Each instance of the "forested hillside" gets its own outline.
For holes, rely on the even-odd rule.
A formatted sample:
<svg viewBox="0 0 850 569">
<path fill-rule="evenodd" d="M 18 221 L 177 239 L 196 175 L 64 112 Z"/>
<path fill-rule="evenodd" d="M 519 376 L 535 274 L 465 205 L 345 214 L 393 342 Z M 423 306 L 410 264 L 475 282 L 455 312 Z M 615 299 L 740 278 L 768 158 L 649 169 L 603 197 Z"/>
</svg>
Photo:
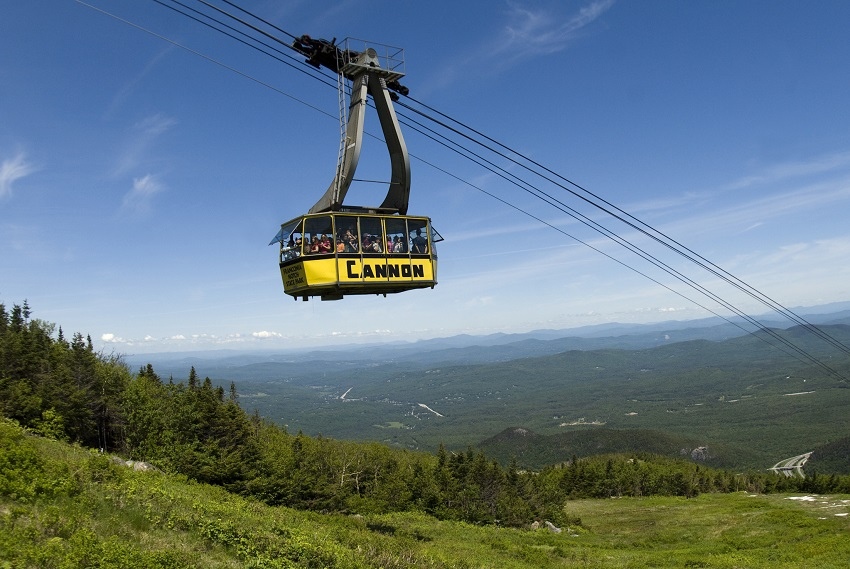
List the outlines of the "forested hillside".
<svg viewBox="0 0 850 569">
<path fill-rule="evenodd" d="M 0 302 L 0 412 L 45 435 L 77 442 L 89 447 L 115 450 L 122 446 L 125 421 L 122 400 L 133 377 L 119 358 L 95 353 L 90 338 L 75 332 L 68 341 L 61 327 L 32 317 L 29 305 L 25 300 L 21 305 L 14 305 L 10 311 Z"/>
<path fill-rule="evenodd" d="M 764 332 L 720 341 L 697 340 L 644 349 L 573 350 L 551 355 L 485 364 L 460 365 L 435 362 L 425 367 L 397 361 L 378 365 L 345 365 L 351 362 L 311 360 L 309 366 L 297 359 L 215 369 L 214 382 L 237 381 L 243 405 L 276 422 L 312 435 L 380 441 L 403 448 L 433 451 L 442 442 L 450 451 L 477 445 L 509 428 L 521 427 L 570 445 L 556 452 L 530 453 L 528 463 L 517 453 L 521 466 L 537 468 L 549 461 L 567 460 L 574 454 L 658 449 L 660 445 L 641 447 L 619 444 L 617 432 L 644 433 L 634 439 L 651 443 L 652 434 L 665 433 L 658 441 L 682 441 L 682 446 L 666 445 L 670 457 L 705 445 L 711 449 L 705 464 L 717 467 L 741 469 L 767 469 L 781 459 L 810 451 L 850 435 L 846 416 L 850 398 L 850 384 L 775 346 Z M 792 328 L 772 331 L 825 361 L 843 377 L 850 377 L 850 358 L 804 329 Z M 819 328 L 846 345 L 850 343 L 850 325 L 830 324 Z M 831 461 L 822 464 L 848 474 L 848 462 Z M 603 443 L 595 451 L 584 442 L 585 436 Z M 504 466 L 511 453 L 507 448 L 497 456 Z"/>
<path fill-rule="evenodd" d="M 700 493 L 749 489 L 755 491 L 802 489 L 809 491 L 850 491 L 850 477 L 792 479 L 764 473 L 738 474 L 705 468 L 691 462 L 634 453 L 573 460 L 532 472 L 519 469 L 515 463 L 504 467 L 477 451 L 450 452 L 441 447 L 435 455 L 396 449 L 377 443 L 358 443 L 292 433 L 242 409 L 234 385 L 227 391 L 190 370 L 185 381 L 159 377 L 150 364 L 132 373 L 117 356 L 95 353 L 90 341 L 77 332 L 67 341 L 61 328 L 34 318 L 26 302 L 9 310 L 0 303 L 0 400 L 2 415 L 34 433 L 138 461 L 274 505 L 284 505 L 320 511 L 365 512 L 419 511 L 442 519 L 519 526 L 538 518 L 569 523 L 563 505 L 567 499 L 585 497 L 668 495 L 694 496 Z M 6 475 L 24 464 L 8 441 L 0 461 L 0 495 L 18 497 L 31 490 L 17 488 Z"/>
</svg>

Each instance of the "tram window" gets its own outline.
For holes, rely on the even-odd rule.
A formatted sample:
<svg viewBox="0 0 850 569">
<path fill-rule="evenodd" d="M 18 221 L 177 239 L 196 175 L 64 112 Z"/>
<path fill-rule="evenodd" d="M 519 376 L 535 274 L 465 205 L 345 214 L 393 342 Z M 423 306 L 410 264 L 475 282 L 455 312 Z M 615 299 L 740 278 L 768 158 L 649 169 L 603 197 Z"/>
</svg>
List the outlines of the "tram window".
<svg viewBox="0 0 850 569">
<path fill-rule="evenodd" d="M 410 251 L 414 254 L 425 254 L 429 253 L 429 242 L 427 230 L 427 223 L 423 220 L 408 219 L 408 238 L 410 242 Z"/>
<path fill-rule="evenodd" d="M 303 237 L 304 243 L 304 255 L 328 254 L 333 252 L 335 248 L 334 244 L 332 220 L 330 216 L 322 216 L 320 217 L 309 217 L 305 220 Z"/>
<path fill-rule="evenodd" d="M 272 242 L 280 241 L 280 262 L 285 262 L 296 258 L 301 255 L 302 239 L 302 219 L 300 218 L 282 227 L 278 234 Z"/>
<path fill-rule="evenodd" d="M 372 217 L 360 216 L 361 243 L 363 253 L 383 253 L 386 246 L 386 243 L 382 226 L 381 219 L 377 217 Z"/>
<path fill-rule="evenodd" d="M 437 256 L 437 252 L 436 243 L 443 241 L 442 236 L 431 226 L 431 233 L 430 237 L 431 251 L 432 256 L 436 258 Z"/>
<path fill-rule="evenodd" d="M 406 220 L 402 218 L 387 218 L 385 222 L 386 226 L 387 240 L 387 252 L 395 254 L 407 254 L 409 250 L 407 243 L 407 237 Z"/>
<path fill-rule="evenodd" d="M 282 255 L 282 260 L 288 260 L 300 257 L 303 253 L 303 238 L 300 225 L 291 235 L 287 244 L 286 251 Z"/>
<path fill-rule="evenodd" d="M 336 253 L 359 253 L 360 249 L 358 234 L 358 230 L 357 217 L 351 216 L 343 216 L 335 215 L 336 233 Z"/>
</svg>

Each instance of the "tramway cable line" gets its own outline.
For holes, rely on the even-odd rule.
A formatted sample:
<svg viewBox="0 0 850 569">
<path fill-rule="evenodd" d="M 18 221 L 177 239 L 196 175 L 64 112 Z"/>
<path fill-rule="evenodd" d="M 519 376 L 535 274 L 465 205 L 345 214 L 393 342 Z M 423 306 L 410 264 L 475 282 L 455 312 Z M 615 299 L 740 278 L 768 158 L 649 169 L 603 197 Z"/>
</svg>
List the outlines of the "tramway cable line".
<svg viewBox="0 0 850 569">
<path fill-rule="evenodd" d="M 758 328 L 763 329 L 769 333 L 767 334 L 771 334 L 779 340 L 788 343 L 788 341 L 783 339 L 783 338 L 777 336 L 775 332 L 770 331 L 770 330 L 763 327 L 756 321 L 742 312 L 737 310 L 733 306 L 724 304 L 726 302 L 716 298 L 714 299 L 719 302 L 734 312 L 735 312 L 743 317 L 748 321 Z M 618 235 L 617 237 L 616 233 L 610 232 L 609 237 L 610 238 L 618 242 L 622 245 L 625 246 L 637 254 L 642 255 L 640 256 L 644 256 L 645 260 L 647 258 L 640 252 L 642 251 L 641 249 L 636 247 L 632 247 L 630 243 L 629 244 L 628 241 L 621 239 Z M 544 198 L 539 195 L 542 194 L 548 196 L 548 194 L 546 194 L 540 190 L 535 188 L 539 192 L 538 197 L 539 197 L 554 207 L 556 207 L 557 209 L 558 206 L 552 203 L 551 202 L 550 200 L 555 198 L 551 198 L 551 196 L 547 197 L 549 198 Z M 440 122 L 425 114 L 421 113 L 419 114 L 421 114 L 430 120 L 437 122 Z M 279 28 L 275 28 L 277 29 L 283 33 L 290 36 L 291 37 L 295 37 L 291 34 L 286 33 L 288 32 L 282 32 L 284 31 Z M 502 146 L 506 148 L 510 151 L 520 156 L 523 156 L 521 155 L 520 155 L 514 151 L 503 145 L 499 144 Z M 792 349 L 799 350 L 799 348 L 798 348 L 792 344 L 789 343 L 789 345 Z M 522 166 L 527 169 L 528 169 L 534 173 L 536 173 L 537 175 L 541 175 L 539 173 L 535 172 L 527 167 L 528 166 Z M 492 151 L 492 148 L 490 148 L 477 141 L 475 141 L 477 144 L 481 144 Z M 458 121 L 453 120 L 455 119 L 449 119 L 458 124 L 464 125 Z M 206 5 L 210 5 L 209 4 L 208 2 L 203 2 L 203 0 L 198 0 L 201 1 Z M 435 138 L 429 135 L 425 135 L 427 136 L 433 140 Z M 710 299 L 713 293 L 708 292 L 710 293 L 706 296 L 709 296 Z M 318 77 L 311 75 L 312 76 L 322 81 L 322 79 L 319 77 Z M 442 136 L 444 139 L 449 140 L 447 137 L 440 135 L 437 136 Z M 325 84 L 329 84 L 329 82 L 327 81 L 323 81 Z M 452 145 L 453 144 L 457 145 L 458 144 L 452 141 Z M 637 271 L 638 273 L 643 275 L 644 274 L 639 271 Z M 229 2 L 226 3 L 233 5 L 233 3 Z M 659 282 L 652 279 L 650 279 L 654 282 Z M 710 310 L 710 312 L 717 314 L 715 312 Z M 408 105 L 404 105 L 404 106 L 409 108 L 409 106 Z M 694 301 L 692 299 L 688 299 L 692 302 Z M 227 35 L 231 37 L 233 36 L 229 34 L 228 34 Z M 432 130 L 434 129 L 428 129 L 431 130 L 432 132 L 436 132 Z M 480 163 L 478 164 L 483 166 L 481 167 L 487 167 L 480 164 Z M 158 3 L 162 3 L 157 0 L 154 1 L 157 1 Z M 633 271 L 635 269 L 632 267 L 628 267 L 631 268 L 632 268 Z M 258 29 L 255 27 L 253 27 L 253 29 Z M 515 159 L 514 161 L 513 159 L 512 161 L 516 163 Z M 446 116 L 441 113 L 440 112 L 441 115 Z M 450 130 L 455 130 L 456 132 L 456 129 L 452 129 Z M 470 159 L 468 156 L 466 157 L 469 159 Z M 699 303 L 695 303 L 698 305 L 699 305 Z M 265 53 L 263 50 L 259 50 L 262 51 Z M 213 29 L 217 29 L 215 28 L 213 27 Z M 315 62 L 313 65 L 315 66 Z M 522 210 L 520 209 L 520 211 L 524 211 Z M 264 34 L 267 35 L 268 37 L 268 34 Z M 474 141 L 475 140 L 471 139 L 472 140 Z M 455 151 L 457 151 L 456 148 Z M 463 154 L 462 151 L 461 154 Z M 627 267 L 629 266 L 627 265 L 626 265 Z M 704 291 L 703 294 L 705 294 Z M 241 21 L 243 20 L 238 20 Z M 227 24 L 222 24 L 225 25 Z M 238 40 L 241 41 L 243 40 Z M 287 44 L 282 44 L 285 45 Z M 278 51 L 280 50 L 275 50 Z M 329 113 L 324 113 L 327 114 Z M 535 186 L 530 186 L 533 187 Z M 627 244 L 628 242 L 628 245 L 625 244 Z"/>
<path fill-rule="evenodd" d="M 417 104 L 509 152 L 511 154 L 568 184 L 590 197 L 586 197 L 541 173 L 483 143 L 474 137 L 469 136 L 421 111 L 401 102 L 397 104 L 428 119 L 478 145 L 479 145 L 559 187 L 645 235 L 697 265 L 785 317 L 803 327 L 846 354 L 850 354 L 850 348 L 783 305 L 651 225 L 644 222 L 596 194 L 538 162 L 456 119 L 412 97 L 406 92 L 402 95 Z M 295 40 L 296 36 L 273 24 L 229 0 L 221 0 L 226 4 Z M 206 0 L 196 0 L 223 14 L 246 25 L 283 45 L 287 43 L 213 5 Z M 757 327 L 762 328 L 757 322 L 753 322 Z"/>
<path fill-rule="evenodd" d="M 574 196 L 634 229 L 725 281 L 810 331 L 836 348 L 846 353 L 850 353 L 850 347 L 846 346 L 793 312 L 749 285 L 650 225 L 643 222 L 595 194 L 546 167 L 488 136 L 409 96 L 407 90 L 397 84 L 398 76 L 384 77 L 384 83 L 394 82 L 393 89 L 399 94 L 414 103 L 423 107 L 474 134 L 470 135 L 424 112 L 398 100 L 396 93 L 391 93 L 393 100 L 400 106 L 428 120 L 452 133 L 481 147 L 568 192 Z M 643 249 L 559 200 L 526 180 L 508 172 L 491 161 L 473 152 L 462 144 L 439 132 L 399 112 L 399 116 L 405 118 L 399 122 L 455 152 L 476 164 L 498 175 L 512 184 L 535 196 L 556 209 L 565 213 L 646 260 L 720 305 L 737 314 L 745 320 L 809 361 L 817 365 L 831 374 L 844 380 L 843 376 L 804 350 L 772 330 L 763 326 L 759 322 L 706 288 L 685 276 Z M 343 73 L 339 65 L 327 57 L 332 52 L 335 58 L 340 50 L 333 41 L 313 40 L 307 36 L 295 36 L 247 11 L 228 0 L 221 1 L 294 40 L 292 44 L 283 41 L 278 37 L 204 0 L 196 0 L 200 3 L 277 43 L 308 57 L 308 63 L 317 70 L 322 66 L 329 68 L 341 78 Z M 194 16 L 167 4 L 162 0 L 152 0 L 155 2 L 244 44 L 321 82 L 336 89 L 340 89 L 340 83 L 335 84 L 323 73 L 319 71 L 315 72 L 308 66 L 294 64 L 282 58 L 298 61 L 298 59 L 250 34 L 227 24 L 216 18 L 186 5 L 178 0 L 169 0 L 173 3 L 199 16 Z M 469 184 L 480 191 L 517 210 L 608 257 L 628 268 L 716 315 L 765 341 L 764 337 L 748 330 L 688 297 L 674 290 L 646 274 L 591 245 L 571 235 L 523 209 L 476 186 Z M 155 35 L 204 58 L 225 67 L 325 114 L 327 116 L 333 115 L 248 75 L 154 33 Z M 333 197 L 323 197 L 324 203 L 320 200 L 313 209 L 319 214 L 321 209 L 336 222 L 336 212 L 341 210 L 342 202 L 341 198 L 335 203 Z M 397 207 L 395 212 L 381 212 L 379 208 L 365 209 L 369 214 L 398 214 L 403 209 L 406 214 L 406 196 L 402 208 Z M 362 291 L 356 291 L 352 294 L 399 292 L 408 289 L 403 287 L 397 290 L 385 287 L 385 291 L 373 290 L 367 288 Z M 339 171 L 328 190 L 328 194 L 338 193 L 340 178 Z M 433 286 L 436 282 L 436 256 L 428 261 L 433 262 L 433 274 L 428 285 Z M 338 289 L 327 294 L 329 299 L 339 296 L 340 281 L 334 284 Z M 352 169 L 345 177 L 345 184 L 355 180 Z M 116 16 L 78 0 L 79 2 L 118 19 Z M 381 217 L 381 230 L 386 229 L 387 217 Z M 482 141 L 481 138 L 505 150 L 507 154 Z M 377 90 L 367 89 L 374 102 Z M 449 173 L 424 160 L 418 159 L 445 173 Z M 233 33 L 218 28 L 209 21 L 224 27 Z M 366 96 L 362 96 L 358 103 L 366 104 Z M 563 184 L 568 184 L 580 190 L 584 195 Z M 130 22 L 127 22 L 149 33 L 153 33 Z M 439 235 L 435 233 L 430 236 L 439 240 Z M 353 96 L 353 87 L 346 90 Z M 307 217 L 299 218 L 302 223 L 307 221 Z M 397 136 L 400 140 L 401 135 L 396 126 Z M 351 217 L 341 217 L 338 219 L 351 220 Z M 362 131 L 362 119 L 358 125 Z M 349 66 L 352 61 L 343 62 Z M 346 77 L 353 82 L 354 77 Z M 362 208 L 354 208 L 360 213 Z M 781 347 L 771 343 L 786 353 Z M 387 128 L 383 130 L 386 138 Z M 398 176 L 394 170 L 393 177 Z M 421 129 L 427 130 L 430 134 Z"/>
<path fill-rule="evenodd" d="M 602 203 L 602 205 L 547 176 L 470 136 L 403 103 L 398 104 L 435 122 L 453 132 L 540 177 L 634 229 L 714 275 L 778 313 L 804 327 L 846 354 L 850 354 L 850 348 L 781 304 L 654 227 L 646 223 L 592 192 L 543 165 L 478 131 L 420 102 L 416 102 L 493 143 L 581 191 Z M 411 96 L 406 97 L 415 101 Z"/>
<path fill-rule="evenodd" d="M 469 140 L 541 177 L 635 229 L 718 277 L 755 299 L 807 329 L 840 350 L 850 355 L 850 348 L 761 292 L 660 231 L 576 183 L 479 131 L 417 100 L 405 92 L 403 96 L 437 114 L 489 141 L 585 193 L 599 202 L 593 201 L 543 174 L 440 121 L 431 116 L 400 101 L 397 104 Z M 673 275 L 680 280 L 685 279 L 690 286 L 695 285 L 700 291 L 742 317 L 761 330 L 765 328 L 752 318 L 691 280 L 677 272 Z M 643 252 L 607 229 L 603 229 L 604 234 L 645 258 Z M 241 9 L 229 0 L 222 0 L 279 31 L 293 38 L 295 36 L 247 11 Z M 429 128 L 430 132 L 447 140 L 450 140 Z M 583 219 L 588 221 L 587 217 L 569 208 Z M 552 197 L 541 190 L 535 188 L 535 192 Z M 598 223 L 591 222 L 595 228 L 603 228 Z M 650 262 L 659 266 L 655 257 L 650 255 L 654 260 Z M 210 5 L 206 0 L 198 0 L 205 4 Z M 775 333 L 768 331 L 771 335 L 777 337 Z"/>
<path fill-rule="evenodd" d="M 801 361 L 815 364 L 836 377 L 843 379 L 842 375 L 770 328 L 762 326 L 758 321 L 711 291 L 647 252 L 576 210 L 484 158 L 466 149 L 451 147 L 427 134 L 420 131 L 420 133 L 445 146 L 548 204 L 608 238 L 712 300 L 725 307 L 756 327 L 757 331 L 761 331 L 797 353 L 801 358 L 777 345 L 771 343 L 765 338 L 746 328 L 678 291 L 664 284 L 632 266 L 606 253 L 598 248 L 507 202 L 480 188 L 477 189 L 558 231 L 581 244 L 586 246 L 687 300 L 732 324 L 745 332 L 753 335 L 772 346 Z"/>
</svg>

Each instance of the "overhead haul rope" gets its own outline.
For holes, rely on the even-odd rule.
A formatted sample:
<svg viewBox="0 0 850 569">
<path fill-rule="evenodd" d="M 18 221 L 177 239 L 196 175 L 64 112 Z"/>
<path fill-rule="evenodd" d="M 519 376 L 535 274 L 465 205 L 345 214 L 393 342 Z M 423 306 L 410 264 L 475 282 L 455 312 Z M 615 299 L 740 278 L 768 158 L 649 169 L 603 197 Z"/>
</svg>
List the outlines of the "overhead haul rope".
<svg viewBox="0 0 850 569">
<path fill-rule="evenodd" d="M 573 218 L 619 244 L 705 296 L 732 311 L 756 327 L 757 331 L 748 330 L 741 325 L 653 278 L 632 266 L 604 252 L 590 244 L 546 222 L 542 222 L 578 242 L 611 259 L 670 291 L 732 324 L 747 333 L 755 336 L 769 345 L 800 361 L 814 364 L 840 379 L 845 379 L 841 374 L 789 340 L 770 328 L 762 325 L 755 319 L 714 293 L 627 240 L 528 183 L 466 148 L 450 146 L 416 127 L 405 123 L 410 128 L 466 158 Z M 496 199 L 539 221 L 538 217 L 470 183 L 471 186 Z M 799 357 L 757 334 L 759 330 L 775 339 L 803 357 Z"/>
<path fill-rule="evenodd" d="M 545 175 L 440 121 L 402 102 L 396 102 L 401 106 L 477 144 L 561 188 L 638 231 L 697 265 L 787 318 L 800 325 L 841 351 L 850 354 L 850 348 L 770 297 L 750 285 L 649 224 L 644 222 L 596 194 L 536 161 L 456 119 L 408 95 L 402 96 L 498 146 L 583 192 L 597 201 L 591 200 Z M 222 1 L 254 19 L 295 40 L 294 35 L 229 0 Z M 292 47 L 276 37 L 213 5 L 206 0 L 196 0 L 257 31 L 267 37 L 292 49 Z M 764 328 L 759 322 L 752 321 L 758 328 Z M 435 135 L 450 140 L 436 132 Z M 536 190 L 550 197 L 540 189 Z M 614 241 L 623 239 L 617 236 Z"/>
<path fill-rule="evenodd" d="M 453 146 L 443 145 L 449 148 L 536 197 L 617 243 L 709 298 L 733 312 L 766 333 L 839 377 L 842 376 L 773 330 L 764 326 L 754 318 L 724 299 L 680 272 L 650 253 L 635 245 L 608 228 L 593 220 L 533 185 L 483 157 L 447 138 Z M 417 124 L 438 136 L 443 137 L 431 129 L 417 122 Z M 417 129 L 413 129 L 431 139 L 435 138 Z M 457 147 L 470 154 L 465 155 Z M 835 340 L 840 347 L 844 345 Z M 745 329 L 749 333 L 753 332 Z"/>
<path fill-rule="evenodd" d="M 637 225 L 529 167 L 425 113 L 403 103 L 398 104 L 496 154 L 561 188 L 635 229 L 712 273 L 814 333 L 819 337 L 849 354 L 849 348 L 780 304 L 663 233 L 579 185 L 505 145 L 418 100 L 408 96 L 407 98 L 495 144 L 577 188 L 633 220 Z M 436 136 L 429 135 L 417 128 L 408 126 L 430 139 L 446 146 L 455 152 L 503 178 L 621 245 L 699 292 L 730 310 L 828 372 L 842 379 L 842 375 L 807 352 L 710 291 L 659 260 L 649 253 L 558 200 L 532 184 L 508 172 L 449 138 L 417 122 Z M 532 214 L 420 158 L 413 156 L 422 162 L 459 180 L 615 261 L 685 299 L 718 316 L 791 356 L 797 357 L 756 334 L 622 261 L 573 236 Z M 76 0 L 80 3 L 133 26 L 273 90 L 332 118 L 336 117 L 302 100 L 251 76 L 133 23 L 84 2 Z M 153 1 L 259 51 L 336 89 L 334 85 L 321 74 L 309 73 L 257 46 L 158 0 Z M 170 1 L 219 24 L 290 59 L 299 60 L 229 25 L 184 4 L 178 0 Z M 286 47 L 298 51 L 278 38 L 204 0 L 196 0 Z M 295 36 L 227 0 L 221 0 L 293 39 Z M 452 147 L 440 142 L 435 136 L 450 142 Z M 656 236 L 638 225 L 646 226 Z M 494 167 L 502 171 L 505 175 L 493 170 Z"/>
<path fill-rule="evenodd" d="M 700 288 L 704 289 L 702 293 L 710 298 L 715 297 L 714 300 L 738 314 L 758 328 L 763 330 L 769 334 L 773 335 L 777 340 L 786 344 L 794 350 L 799 352 L 805 355 L 809 359 L 817 363 L 822 366 L 826 365 L 824 364 L 797 346 L 789 342 L 788 340 L 781 337 L 771 330 L 763 326 L 757 321 L 736 308 L 732 305 L 723 300 L 722 298 L 718 297 L 700 285 L 694 283 L 688 285 L 697 290 Z M 623 246 L 635 253 L 641 256 L 646 260 L 650 260 L 646 256 L 653 257 L 638 247 L 630 243 L 626 240 L 615 233 L 608 230 L 601 226 L 598 226 L 608 233 L 607 236 L 616 242 L 620 243 Z M 530 192 L 550 205 L 559 209 L 563 210 L 549 200 L 553 200 L 557 203 L 562 203 L 557 200 L 553 198 L 538 188 L 527 182 L 521 181 L 522 183 L 526 184 L 535 191 Z M 201 22 L 196 18 L 189 16 L 192 19 L 200 22 L 209 27 L 226 35 L 251 47 L 258 50 L 267 55 L 272 55 L 267 52 L 259 48 L 252 44 L 249 44 L 244 41 L 237 38 L 228 33 L 218 29 L 213 26 L 211 26 L 205 22 Z M 214 7 L 212 7 L 220 12 L 227 15 L 232 18 L 233 18 L 243 24 L 248 25 L 253 29 L 262 33 L 268 37 L 275 39 L 278 43 L 282 43 L 282 45 L 286 45 L 287 47 L 291 47 L 270 35 L 264 32 L 255 26 L 248 24 L 242 20 L 231 15 L 226 12 Z M 407 107 L 423 116 L 429 120 L 431 120 L 437 123 L 442 125 L 452 131 L 457 132 L 456 129 L 452 129 L 451 127 L 448 127 L 439 121 L 431 117 L 426 114 L 411 108 L 411 107 L 407 106 Z M 331 84 L 329 81 L 325 81 L 322 76 L 317 76 L 308 72 L 308 75 L 330 86 Z M 205 14 L 203 16 L 216 22 L 230 29 L 235 29 L 220 21 Z M 460 133 L 457 133 L 467 138 L 468 138 L 474 142 L 485 147 L 492 151 L 494 151 L 482 143 Z M 454 122 L 463 126 L 469 129 L 469 127 L 467 127 L 460 122 L 455 120 L 450 118 L 452 117 L 448 117 L 440 112 L 441 115 L 445 116 Z M 700 307 L 707 308 L 689 298 L 682 295 L 686 299 Z M 629 265 L 625 265 L 633 270 L 638 273 L 648 278 L 648 276 L 632 267 L 629 267 Z M 242 32 L 237 32 L 246 37 L 248 37 L 254 41 L 258 41 L 260 43 L 256 38 L 251 38 L 246 34 Z M 471 160 L 477 163 L 483 167 L 487 168 L 488 167 L 468 157 L 470 156 L 465 156 L 466 158 Z M 285 34 L 294 37 L 281 29 L 276 27 L 277 26 L 271 26 Z M 539 176 L 543 176 L 542 175 L 530 169 L 526 166 L 522 165 L 524 168 L 529 170 Z M 841 376 L 832 370 L 827 365 L 826 367 L 827 370 L 841 377 Z M 520 154 L 503 145 L 501 145 L 510 151 L 516 154 L 521 156 Z M 206 5 L 211 6 L 209 3 L 202 0 L 197 0 Z M 663 269 L 663 267 L 658 267 L 661 268 L 670 274 L 675 276 L 677 276 L 669 271 L 670 270 Z M 443 135 L 436 134 L 446 140 L 451 140 Z M 257 18 L 257 17 L 249 12 L 242 10 L 253 17 Z M 452 144 L 462 147 L 457 143 L 453 141 L 450 141 Z M 319 111 L 326 115 L 330 117 L 330 114 L 323 111 Z M 172 0 L 175 2 L 185 7 L 185 5 L 180 3 L 176 0 Z M 237 71 L 237 72 L 251 79 L 254 79 L 242 73 Z M 199 11 L 186 7 L 194 12 L 199 13 Z M 188 16 L 188 15 L 176 9 L 177 12 Z M 266 86 L 269 86 L 261 81 L 255 80 Z M 741 327 L 744 330 L 749 333 L 755 333 L 745 329 Z M 161 4 L 163 3 L 158 0 L 153 0 Z M 270 25 L 262 19 L 258 18 L 261 21 Z M 428 135 L 425 135 L 433 140 L 434 138 Z M 659 282 L 654 279 L 649 278 L 654 282 Z M 709 312 L 716 314 L 713 310 L 709 310 Z M 231 2 L 226 2 L 229 4 L 236 6 Z M 491 196 L 493 195 L 488 192 L 484 192 Z M 525 211 L 520 208 L 516 208 L 520 211 Z M 656 262 L 650 261 L 657 266 L 658 266 Z M 417 129 L 416 130 L 422 134 L 425 134 Z M 271 47 L 266 44 L 262 44 L 267 47 Z M 274 50 L 281 54 L 280 50 Z M 310 107 L 316 109 L 313 106 L 308 104 Z M 280 59 L 275 56 L 271 56 L 277 59 Z M 272 88 L 277 91 L 282 92 L 277 89 Z M 537 219 L 536 216 L 530 216 Z M 681 280 L 683 280 L 679 277 L 675 277 Z M 545 197 L 541 197 L 541 193 Z M 528 212 L 524 212 L 529 216 Z M 565 204 L 561 204 L 563 205 L 568 208 Z M 214 60 L 207 58 L 214 62 Z M 299 99 L 292 97 L 296 100 Z M 303 102 L 300 99 L 299 102 Z M 435 132 L 431 128 L 432 132 Z M 485 138 L 490 138 L 485 136 L 484 134 Z M 526 191 L 530 191 L 527 188 Z M 471 130 L 475 131 L 474 129 L 470 129 Z M 723 318 L 728 321 L 730 320 Z M 428 106 L 423 104 L 423 106 Z M 499 201 L 504 201 L 503 199 Z M 669 288 L 668 286 L 664 288 Z M 778 347 L 777 345 L 773 347 Z M 230 68 L 227 65 L 226 67 Z M 513 183 L 517 184 L 514 181 Z M 617 215 L 616 217 L 620 218 Z M 548 225 L 552 226 L 549 223 Z M 583 242 L 579 240 L 579 242 Z M 173 9 L 175 8 L 170 8 Z M 273 49 L 275 48 L 270 48 Z M 497 143 L 500 144 L 502 143 Z M 784 351 L 786 350 L 781 350 Z"/>
<path fill-rule="evenodd" d="M 515 150 L 407 95 L 407 98 L 488 140 L 582 191 L 609 207 L 601 205 L 509 156 L 420 111 L 400 102 L 398 104 L 477 144 L 553 184 L 629 226 L 697 265 L 787 318 L 804 327 L 846 354 L 850 354 L 850 348 L 781 304 L 717 265 L 655 228 L 588 190 Z"/>
</svg>

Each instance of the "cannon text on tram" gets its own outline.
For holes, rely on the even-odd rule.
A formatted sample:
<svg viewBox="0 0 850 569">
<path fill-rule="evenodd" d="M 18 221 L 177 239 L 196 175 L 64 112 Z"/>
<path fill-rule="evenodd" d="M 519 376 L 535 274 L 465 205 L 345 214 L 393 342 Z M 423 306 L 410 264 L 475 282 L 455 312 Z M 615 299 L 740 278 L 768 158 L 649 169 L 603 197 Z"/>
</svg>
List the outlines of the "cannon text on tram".
<svg viewBox="0 0 850 569">
<path fill-rule="evenodd" d="M 391 263 L 370 265 L 365 263 L 362 266 L 362 275 L 355 272 L 357 261 L 351 260 L 346 262 L 347 276 L 349 279 L 392 278 L 425 278 L 424 266 L 421 264 L 395 264 Z"/>
</svg>

